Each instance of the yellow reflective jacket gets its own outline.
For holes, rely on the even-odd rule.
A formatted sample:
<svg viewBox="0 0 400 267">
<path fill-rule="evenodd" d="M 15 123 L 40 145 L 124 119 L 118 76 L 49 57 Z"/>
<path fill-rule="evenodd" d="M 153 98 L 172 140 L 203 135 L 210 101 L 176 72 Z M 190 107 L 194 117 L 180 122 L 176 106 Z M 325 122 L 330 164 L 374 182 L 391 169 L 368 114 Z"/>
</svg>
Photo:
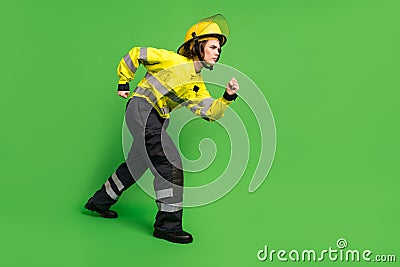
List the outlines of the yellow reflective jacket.
<svg viewBox="0 0 400 267">
<path fill-rule="evenodd" d="M 119 78 L 118 86 L 118 90 L 129 91 L 129 83 L 135 76 L 135 72 L 141 63 L 148 70 L 145 76 L 138 84 L 131 97 L 136 96 L 144 98 L 153 105 L 162 118 L 169 118 L 170 111 L 185 106 L 197 115 L 201 116 L 211 121 L 223 117 L 224 111 L 236 97 L 226 93 L 221 97 L 217 99 L 212 98 L 206 88 L 201 75 L 195 72 L 194 64 L 193 60 L 170 51 L 148 47 L 134 47 L 121 60 L 118 66 L 117 70 Z"/>
</svg>

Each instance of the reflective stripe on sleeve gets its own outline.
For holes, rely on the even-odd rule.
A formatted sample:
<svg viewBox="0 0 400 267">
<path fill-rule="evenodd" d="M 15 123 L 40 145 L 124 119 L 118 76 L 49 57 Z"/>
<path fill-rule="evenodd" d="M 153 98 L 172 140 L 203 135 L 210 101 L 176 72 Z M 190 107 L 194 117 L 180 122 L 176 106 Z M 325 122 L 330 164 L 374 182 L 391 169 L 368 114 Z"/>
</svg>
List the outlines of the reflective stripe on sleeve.
<svg viewBox="0 0 400 267">
<path fill-rule="evenodd" d="M 117 187 L 119 191 L 122 191 L 124 187 L 122 183 L 117 176 L 115 172 L 114 172 L 111 177 L 113 181 Z"/>
<path fill-rule="evenodd" d="M 169 197 L 173 197 L 173 190 L 172 188 L 168 188 L 168 189 L 159 190 L 155 191 L 156 195 L 157 200 L 158 199 L 161 199 Z"/>
<path fill-rule="evenodd" d="M 178 211 L 182 209 L 182 202 L 177 203 L 173 204 L 168 204 L 160 202 L 158 202 L 157 205 L 160 211 L 169 212 L 174 212 Z"/>
<path fill-rule="evenodd" d="M 124 59 L 125 63 L 128 67 L 132 73 L 135 73 L 137 69 L 134 65 L 130 56 L 129 53 L 128 54 L 124 56 Z"/>
<path fill-rule="evenodd" d="M 105 188 L 107 193 L 112 199 L 116 200 L 118 199 L 118 195 L 115 193 L 111 187 L 111 185 L 108 180 L 107 180 L 104 185 L 105 185 Z"/>
<path fill-rule="evenodd" d="M 140 59 L 144 61 L 147 61 L 147 49 L 146 47 L 142 47 L 140 48 L 140 52 L 139 59 Z"/>
<path fill-rule="evenodd" d="M 190 108 L 190 109 L 194 114 L 197 109 L 201 108 L 200 113 L 200 115 L 204 117 L 206 116 L 208 111 L 211 107 L 214 101 L 214 99 L 212 98 L 205 98 L 198 104 Z"/>
</svg>

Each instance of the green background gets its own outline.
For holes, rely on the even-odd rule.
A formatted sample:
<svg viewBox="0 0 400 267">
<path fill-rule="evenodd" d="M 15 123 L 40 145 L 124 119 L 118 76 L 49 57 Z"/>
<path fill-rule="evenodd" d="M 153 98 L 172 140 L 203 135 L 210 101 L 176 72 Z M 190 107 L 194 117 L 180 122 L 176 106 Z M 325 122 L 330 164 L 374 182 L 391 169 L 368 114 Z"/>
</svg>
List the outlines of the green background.
<svg viewBox="0 0 400 267">
<path fill-rule="evenodd" d="M 335 248 L 337 238 L 346 238 L 350 249 L 370 249 L 376 254 L 396 254 L 400 258 L 399 247 L 399 122 L 400 2 L 395 0 L 357 0 L 319 1 L 315 0 L 211 1 L 17 1 L 0 3 L 1 43 L 1 113 L 2 120 L 1 143 L 1 223 L 0 266 L 109 266 L 115 264 L 123 266 L 275 266 L 285 264 L 278 261 L 259 262 L 255 254 L 266 245 L 273 249 L 320 249 Z M 150 46 L 174 50 L 179 46 L 188 27 L 199 19 L 222 12 L 229 22 L 231 33 L 220 62 L 241 70 L 257 84 L 267 98 L 273 112 L 277 129 L 277 150 L 273 166 L 264 184 L 253 194 L 247 191 L 259 152 L 256 137 L 251 140 L 251 161 L 244 177 L 227 196 L 209 205 L 185 210 L 184 227 L 194 235 L 195 242 L 189 245 L 176 245 L 151 237 L 156 207 L 153 200 L 137 187 L 126 192 L 115 208 L 121 215 L 117 220 L 107 220 L 84 213 L 83 204 L 123 159 L 121 140 L 121 129 L 125 101 L 116 95 L 116 67 L 121 57 L 133 46 Z M 186 175 L 186 183 L 196 185 L 225 166 L 226 138 L 219 126 L 196 121 L 182 135 L 183 154 L 196 159 L 198 138 L 216 136 L 216 143 L 221 149 L 218 160 L 207 175 Z M 248 111 L 239 99 L 231 107 L 246 120 Z M 304 266 L 321 266 L 321 263 L 286 263 Z M 325 261 L 322 266 L 340 266 L 344 263 Z M 196 132 L 195 142 L 189 138 L 191 132 Z M 254 127 L 248 127 L 248 133 L 253 134 Z M 248 119 L 249 126 L 255 123 Z"/>
</svg>

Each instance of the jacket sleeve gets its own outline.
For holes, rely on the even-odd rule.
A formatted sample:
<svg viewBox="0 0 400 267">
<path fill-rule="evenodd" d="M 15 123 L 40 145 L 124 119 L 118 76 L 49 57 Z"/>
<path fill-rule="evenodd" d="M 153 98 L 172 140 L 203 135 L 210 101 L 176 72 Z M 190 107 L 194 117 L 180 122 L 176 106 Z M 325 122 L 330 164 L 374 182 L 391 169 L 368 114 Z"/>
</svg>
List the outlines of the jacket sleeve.
<svg viewBox="0 0 400 267">
<path fill-rule="evenodd" d="M 129 83 L 135 76 L 136 71 L 141 63 L 147 68 L 153 70 L 157 68 L 157 65 L 162 62 L 168 61 L 171 52 L 166 50 L 159 49 L 148 47 L 133 47 L 120 61 L 117 70 L 118 78 L 119 76 L 118 89 L 120 91 L 129 91 Z"/>
<path fill-rule="evenodd" d="M 223 96 L 217 99 L 212 98 L 209 93 L 204 84 L 205 83 L 198 83 L 195 87 L 196 90 L 198 90 L 195 98 L 191 99 L 190 103 L 187 107 L 195 114 L 200 116 L 209 121 L 213 121 L 223 117 L 224 116 L 224 112 L 227 108 L 237 96 L 236 94 L 231 96 L 225 92 Z"/>
</svg>

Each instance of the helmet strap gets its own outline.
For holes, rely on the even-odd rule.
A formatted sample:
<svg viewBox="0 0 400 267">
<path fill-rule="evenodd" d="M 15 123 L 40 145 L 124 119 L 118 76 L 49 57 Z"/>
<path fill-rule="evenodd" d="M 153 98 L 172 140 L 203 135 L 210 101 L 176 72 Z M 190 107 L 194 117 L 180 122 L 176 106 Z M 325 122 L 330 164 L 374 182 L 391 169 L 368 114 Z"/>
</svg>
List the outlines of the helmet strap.
<svg viewBox="0 0 400 267">
<path fill-rule="evenodd" d="M 210 70 L 213 70 L 213 66 L 211 65 L 207 65 L 204 60 L 204 59 L 201 55 L 200 50 L 200 46 L 198 41 L 199 39 L 195 32 L 193 32 L 192 35 L 193 38 L 195 43 L 194 46 L 196 55 L 199 59 L 203 67 Z"/>
</svg>

